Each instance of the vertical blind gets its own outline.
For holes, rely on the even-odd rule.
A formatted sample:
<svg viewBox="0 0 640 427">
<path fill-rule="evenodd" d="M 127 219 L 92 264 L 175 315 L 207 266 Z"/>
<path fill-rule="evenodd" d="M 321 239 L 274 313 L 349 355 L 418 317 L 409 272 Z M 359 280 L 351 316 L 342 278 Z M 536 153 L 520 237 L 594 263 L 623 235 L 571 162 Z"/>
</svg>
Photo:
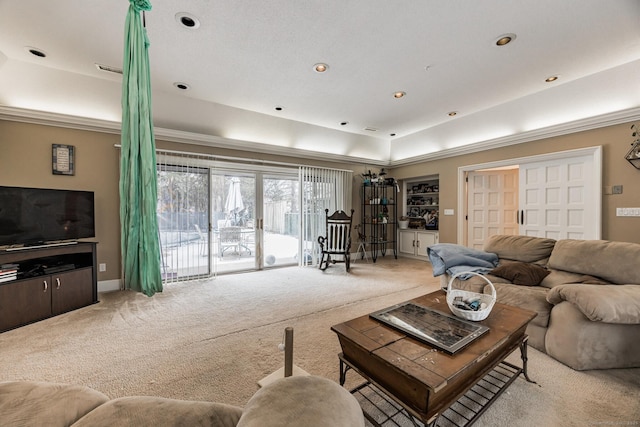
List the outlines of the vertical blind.
<svg viewBox="0 0 640 427">
<path fill-rule="evenodd" d="M 158 197 L 157 215 L 161 249 L 161 270 L 164 283 L 209 277 L 216 273 L 216 257 L 209 257 L 210 189 L 213 162 L 210 157 L 196 154 L 169 152 L 157 149 Z"/>
<path fill-rule="evenodd" d="M 211 249 L 210 235 L 211 210 L 218 201 L 211 199 L 211 186 L 217 170 L 222 170 L 227 160 L 232 159 L 237 167 L 242 167 L 242 160 L 234 158 L 221 158 L 211 155 L 156 149 L 158 182 L 158 228 L 161 250 L 161 272 L 164 283 L 211 277 L 217 273 L 217 256 L 208 256 Z M 319 249 L 316 239 L 325 232 L 325 209 L 329 209 L 329 215 L 336 210 L 343 210 L 348 213 L 352 206 L 352 171 L 294 165 L 287 166 L 298 166 L 300 187 L 300 241 L 299 253 L 305 255 L 298 257 L 299 265 L 316 265 L 319 261 Z M 251 168 L 249 159 L 245 166 Z"/>
<path fill-rule="evenodd" d="M 325 219 L 326 215 L 325 208 L 331 214 L 337 210 L 344 210 L 348 215 L 352 204 L 352 171 L 300 166 L 299 171 L 301 205 L 301 226 L 300 253 L 304 254 L 299 260 L 299 265 L 318 265 L 320 253 L 317 241 L 318 236 L 325 235 Z"/>
</svg>

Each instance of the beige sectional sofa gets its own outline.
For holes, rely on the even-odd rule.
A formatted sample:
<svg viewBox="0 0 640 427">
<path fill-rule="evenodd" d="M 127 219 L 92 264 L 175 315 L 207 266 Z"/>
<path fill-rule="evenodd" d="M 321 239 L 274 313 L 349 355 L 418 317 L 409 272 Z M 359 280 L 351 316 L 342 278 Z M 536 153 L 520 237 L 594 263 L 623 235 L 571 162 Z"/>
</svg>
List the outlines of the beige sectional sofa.
<svg viewBox="0 0 640 427">
<path fill-rule="evenodd" d="M 28 427 L 37 426 L 60 427 L 123 427 L 138 426 L 171 427 L 185 426 L 194 427 L 273 427 L 294 426 L 317 427 L 331 426 L 340 427 L 364 427 L 364 417 L 358 402 L 348 391 L 331 380 L 314 376 L 295 376 L 276 380 L 257 391 L 244 408 L 213 402 L 180 400 L 148 396 L 135 396 L 110 399 L 102 393 L 85 386 L 41 382 L 23 381 L 0 382 L 0 427 Z"/>
<path fill-rule="evenodd" d="M 518 306 L 538 313 L 527 329 L 529 344 L 576 370 L 640 367 L 640 244 L 597 240 L 557 240 L 526 236 L 495 235 L 484 244 L 484 251 L 497 254 L 499 261 L 497 268 L 486 274 L 496 288 L 498 302 Z M 487 283 L 479 277 L 474 276 L 467 280 L 455 280 L 451 286 L 481 292 Z M 446 274 L 440 277 L 445 288 L 448 284 L 450 276 Z"/>
</svg>

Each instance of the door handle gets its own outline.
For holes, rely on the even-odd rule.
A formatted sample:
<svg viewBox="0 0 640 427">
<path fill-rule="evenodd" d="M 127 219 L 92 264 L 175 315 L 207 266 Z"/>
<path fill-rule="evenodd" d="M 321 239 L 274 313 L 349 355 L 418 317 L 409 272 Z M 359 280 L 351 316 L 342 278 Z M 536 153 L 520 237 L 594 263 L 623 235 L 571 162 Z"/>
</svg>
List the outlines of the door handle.
<svg viewBox="0 0 640 427">
<path fill-rule="evenodd" d="M 56 278 L 56 282 L 57 284 L 56 289 L 59 289 L 61 285 L 61 283 L 60 278 Z"/>
<path fill-rule="evenodd" d="M 48 285 L 46 280 L 44 280 L 43 283 L 44 287 L 43 292 L 46 292 L 48 288 Z"/>
</svg>

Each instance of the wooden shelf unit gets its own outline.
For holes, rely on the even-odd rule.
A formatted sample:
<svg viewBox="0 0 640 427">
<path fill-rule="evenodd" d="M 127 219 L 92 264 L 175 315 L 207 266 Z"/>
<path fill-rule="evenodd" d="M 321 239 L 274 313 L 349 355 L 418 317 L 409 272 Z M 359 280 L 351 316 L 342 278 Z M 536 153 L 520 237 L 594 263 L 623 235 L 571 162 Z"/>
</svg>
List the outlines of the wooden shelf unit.
<svg viewBox="0 0 640 427">
<path fill-rule="evenodd" d="M 97 286 L 96 253 L 97 242 L 78 242 L 66 245 L 29 247 L 0 251 L 0 264 L 19 264 L 18 276 L 16 280 L 0 283 L 0 332 L 15 328 L 93 304 L 98 302 Z"/>
</svg>

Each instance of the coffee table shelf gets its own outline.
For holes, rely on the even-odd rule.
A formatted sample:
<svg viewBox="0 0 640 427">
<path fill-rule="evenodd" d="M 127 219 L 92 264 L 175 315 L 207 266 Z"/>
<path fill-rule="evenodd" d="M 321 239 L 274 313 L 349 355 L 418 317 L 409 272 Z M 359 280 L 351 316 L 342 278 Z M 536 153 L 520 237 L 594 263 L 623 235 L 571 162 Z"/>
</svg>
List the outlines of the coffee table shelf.
<svg viewBox="0 0 640 427">
<path fill-rule="evenodd" d="M 472 425 L 484 412 L 509 386 L 524 370 L 507 362 L 502 361 L 437 418 L 434 422 L 428 425 L 413 416 L 400 404 L 392 398 L 379 387 L 367 381 L 351 390 L 351 392 L 359 402 L 367 421 L 366 426 L 385 427 L 467 427 Z M 340 360 L 347 365 L 349 369 L 357 370 L 340 355 Z"/>
</svg>

